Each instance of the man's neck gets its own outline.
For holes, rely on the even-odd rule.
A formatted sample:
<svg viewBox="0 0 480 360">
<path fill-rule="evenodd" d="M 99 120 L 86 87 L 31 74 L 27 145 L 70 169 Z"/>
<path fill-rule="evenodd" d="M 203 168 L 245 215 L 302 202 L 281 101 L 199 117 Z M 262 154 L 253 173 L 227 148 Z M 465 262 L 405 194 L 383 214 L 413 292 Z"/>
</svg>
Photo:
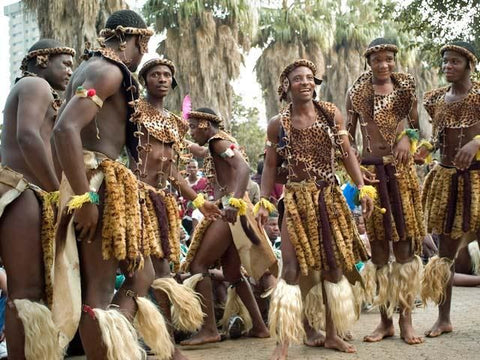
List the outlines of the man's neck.
<svg viewBox="0 0 480 360">
<path fill-rule="evenodd" d="M 292 102 L 292 115 L 294 114 L 297 116 L 302 117 L 311 115 L 315 113 L 315 109 L 314 104 L 312 100 L 304 102 Z"/>
<path fill-rule="evenodd" d="M 195 173 L 193 173 L 189 175 L 188 179 L 190 183 L 195 183 L 197 180 L 197 174 Z"/>
<path fill-rule="evenodd" d="M 392 82 L 391 76 L 385 79 L 379 79 L 374 76 L 372 76 L 372 84 L 377 86 L 381 86 L 389 84 L 393 83 Z"/>
<path fill-rule="evenodd" d="M 146 100 L 154 107 L 159 110 L 163 110 L 163 98 L 152 96 L 151 95 L 147 93 Z"/>
<path fill-rule="evenodd" d="M 472 86 L 472 83 L 469 77 L 464 79 L 463 79 L 456 82 L 452 82 L 451 85 L 451 90 L 450 90 L 453 95 L 460 95 L 465 94 L 469 92 Z"/>
</svg>

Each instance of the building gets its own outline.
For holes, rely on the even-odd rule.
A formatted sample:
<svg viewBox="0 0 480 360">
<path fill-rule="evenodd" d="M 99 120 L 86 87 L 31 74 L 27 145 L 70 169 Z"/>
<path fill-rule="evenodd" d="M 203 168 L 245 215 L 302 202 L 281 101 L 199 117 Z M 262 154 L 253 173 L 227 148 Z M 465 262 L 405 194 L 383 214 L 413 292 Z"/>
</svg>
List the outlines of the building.
<svg viewBox="0 0 480 360">
<path fill-rule="evenodd" d="M 29 49 L 39 38 L 39 31 L 36 17 L 34 13 L 25 11 L 21 1 L 10 5 L 4 6 L 4 15 L 9 17 L 9 62 L 10 86 L 13 86 L 16 77 L 20 75 L 19 67 L 23 58 Z"/>
</svg>

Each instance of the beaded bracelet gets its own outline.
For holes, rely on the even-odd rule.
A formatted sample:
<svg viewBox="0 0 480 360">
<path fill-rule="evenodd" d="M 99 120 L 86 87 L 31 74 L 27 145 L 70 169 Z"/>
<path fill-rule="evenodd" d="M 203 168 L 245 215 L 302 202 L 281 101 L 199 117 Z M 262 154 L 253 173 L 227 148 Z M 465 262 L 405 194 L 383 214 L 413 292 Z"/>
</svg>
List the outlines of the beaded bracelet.
<svg viewBox="0 0 480 360">
<path fill-rule="evenodd" d="M 241 215 L 246 215 L 247 205 L 245 201 L 245 200 L 233 197 L 229 199 L 228 204 L 233 207 L 237 209 L 238 209 L 238 215 L 243 216 Z"/>
</svg>

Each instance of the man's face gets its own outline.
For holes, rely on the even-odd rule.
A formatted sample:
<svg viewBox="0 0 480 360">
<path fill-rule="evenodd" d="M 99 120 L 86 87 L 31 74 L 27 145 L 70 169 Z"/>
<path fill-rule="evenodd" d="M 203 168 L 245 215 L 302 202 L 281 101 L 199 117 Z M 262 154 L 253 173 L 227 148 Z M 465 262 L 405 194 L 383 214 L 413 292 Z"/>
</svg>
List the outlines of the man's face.
<svg viewBox="0 0 480 360">
<path fill-rule="evenodd" d="M 442 70 L 445 74 L 447 81 L 452 83 L 453 82 L 459 81 L 469 77 L 470 71 L 468 62 L 466 58 L 460 54 L 454 51 L 445 51 L 442 58 Z"/>
<path fill-rule="evenodd" d="M 280 230 L 278 224 L 278 217 L 269 217 L 266 224 L 265 223 L 264 228 L 270 240 L 273 241 L 280 236 Z"/>
<path fill-rule="evenodd" d="M 368 62 L 371 68 L 372 72 L 374 78 L 380 80 L 386 80 L 390 78 L 395 68 L 395 54 L 391 51 L 384 50 L 380 51 L 370 54 Z"/>
<path fill-rule="evenodd" d="M 64 91 L 67 86 L 72 73 L 73 59 L 71 55 L 63 54 L 52 56 L 49 59 L 47 67 L 45 73 L 45 78 L 49 83 L 54 90 Z"/>
<path fill-rule="evenodd" d="M 288 76 L 289 85 L 288 89 L 289 89 L 292 101 L 309 101 L 313 99 L 313 95 L 315 88 L 314 76 L 312 71 L 310 68 L 303 66 L 294 69 Z"/>
<path fill-rule="evenodd" d="M 153 96 L 159 98 L 164 98 L 168 93 L 171 88 L 173 79 L 171 70 L 168 66 L 164 65 L 157 65 L 148 71 L 146 75 L 146 85 L 148 93 Z"/>
<path fill-rule="evenodd" d="M 198 144 L 202 146 L 208 141 L 208 139 L 207 132 L 208 128 L 200 128 L 198 119 L 193 118 L 189 118 L 188 120 L 189 124 L 189 132 L 194 141 Z"/>
<path fill-rule="evenodd" d="M 195 162 L 191 162 L 187 165 L 186 170 L 188 175 L 196 175 L 198 171 L 198 167 L 196 163 Z"/>
<path fill-rule="evenodd" d="M 126 57 L 131 59 L 128 60 L 130 60 L 128 64 L 126 64 L 129 70 L 133 72 L 135 72 L 140 64 L 144 54 L 140 51 L 140 37 L 138 36 L 132 36 L 126 43 L 130 42 L 133 46 L 129 46 L 131 50 L 128 52 L 132 52 Z"/>
</svg>

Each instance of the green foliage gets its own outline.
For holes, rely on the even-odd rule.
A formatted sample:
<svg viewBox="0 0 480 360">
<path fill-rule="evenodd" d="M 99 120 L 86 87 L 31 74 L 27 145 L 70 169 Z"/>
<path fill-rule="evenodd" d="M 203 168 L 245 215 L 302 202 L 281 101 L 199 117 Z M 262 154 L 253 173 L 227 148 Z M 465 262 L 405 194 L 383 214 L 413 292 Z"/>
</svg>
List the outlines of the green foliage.
<svg viewBox="0 0 480 360">
<path fill-rule="evenodd" d="M 259 155 L 263 153 L 266 135 L 266 131 L 259 126 L 259 112 L 257 108 L 253 107 L 245 107 L 241 102 L 240 96 L 234 94 L 233 103 L 233 114 L 230 125 L 231 134 L 236 138 L 240 146 L 244 147 L 248 156 L 250 166 L 252 170 L 256 169 L 257 164 L 259 159 Z"/>
<path fill-rule="evenodd" d="M 423 58 L 427 60 L 430 65 L 439 65 L 439 48 L 446 42 L 459 39 L 474 42 L 478 50 L 480 46 L 480 0 L 432 0 L 428 1 L 414 0 L 407 6 L 390 3 L 384 9 L 384 13 L 388 13 L 393 14 L 394 19 L 398 21 L 402 24 L 402 30 L 407 30 L 411 32 L 416 36 L 412 38 L 414 45 L 419 48 Z"/>
</svg>

